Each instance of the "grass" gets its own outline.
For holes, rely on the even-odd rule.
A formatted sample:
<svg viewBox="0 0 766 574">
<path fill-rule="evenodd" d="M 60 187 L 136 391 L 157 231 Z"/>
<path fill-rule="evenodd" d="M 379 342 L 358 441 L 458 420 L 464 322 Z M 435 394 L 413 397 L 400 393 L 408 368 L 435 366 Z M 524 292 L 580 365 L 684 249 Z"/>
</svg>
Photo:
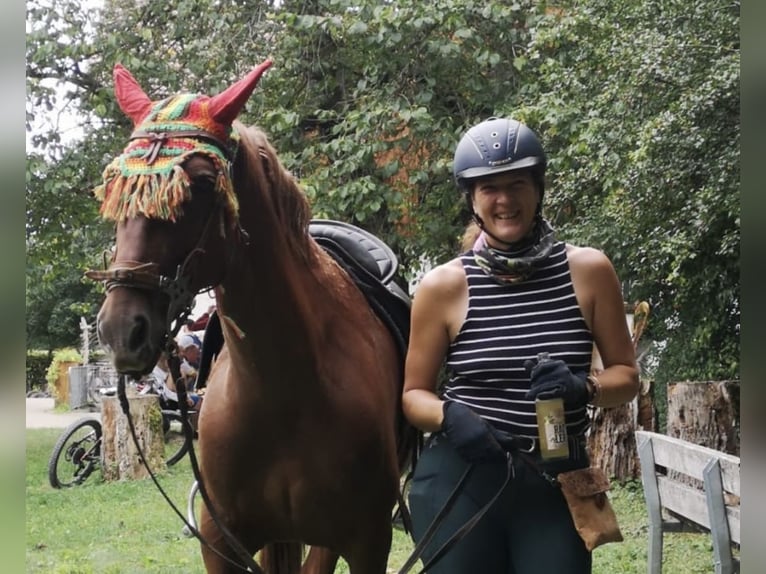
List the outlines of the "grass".
<svg viewBox="0 0 766 574">
<path fill-rule="evenodd" d="M 53 574 L 178 574 L 204 574 L 197 540 L 183 537 L 181 521 L 168 505 L 150 480 L 102 482 L 99 472 L 81 486 L 63 490 L 52 489 L 47 480 L 47 462 L 60 429 L 31 429 L 26 431 L 27 450 L 26 463 L 26 572 Z M 604 545 L 594 551 L 594 574 L 644 574 L 647 569 L 647 518 L 640 482 L 612 488 L 612 501 L 625 539 L 622 543 Z M 676 574 L 710 573 L 714 571 L 711 538 L 705 533 L 665 534 L 665 555 L 664 572 Z M 187 457 L 160 477 L 161 483 L 184 515 L 187 494 L 193 480 Z M 410 554 L 413 544 L 405 533 L 395 529 L 393 546 L 389 560 L 389 572 L 396 572 Z M 335 574 L 346 574 L 348 570 L 345 562 L 340 562 Z M 481 573 L 481 565 L 477 565 L 477 573 Z"/>
</svg>

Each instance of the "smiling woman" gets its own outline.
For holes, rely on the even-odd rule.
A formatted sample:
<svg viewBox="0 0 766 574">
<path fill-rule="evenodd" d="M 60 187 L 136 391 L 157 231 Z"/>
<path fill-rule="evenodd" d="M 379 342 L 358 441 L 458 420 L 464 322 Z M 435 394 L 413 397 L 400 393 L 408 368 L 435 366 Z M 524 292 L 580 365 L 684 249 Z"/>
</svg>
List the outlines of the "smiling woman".
<svg viewBox="0 0 766 574">
<path fill-rule="evenodd" d="M 592 557 L 574 528 L 563 494 L 539 473 L 543 468 L 547 477 L 589 466 L 584 437 L 589 423 L 587 405 L 615 406 L 632 399 L 638 387 L 633 348 L 624 318 L 620 284 L 608 257 L 595 249 L 576 247 L 556 239 L 554 230 L 542 214 L 546 157 L 537 134 L 514 119 L 492 118 L 469 129 L 457 145 L 453 166 L 456 180 L 480 233 L 464 253 L 427 273 L 415 292 L 402 407 L 411 423 L 432 434 L 416 467 L 410 495 L 415 540 L 424 539 L 432 521 L 454 491 L 463 485 L 458 503 L 423 554 L 425 563 L 484 507 L 487 515 L 437 564 L 425 567 L 432 574 L 455 574 L 468 571 L 480 562 L 485 572 L 590 574 Z M 567 455 L 553 462 L 543 457 L 536 408 L 536 400 L 560 399 L 564 402 Z M 597 381 L 590 374 L 593 342 L 607 359 Z M 448 380 L 440 386 L 440 369 L 446 363 Z M 523 450 L 534 466 L 521 456 L 506 456 Z M 536 357 L 549 356 L 549 360 L 535 364 Z"/>
</svg>

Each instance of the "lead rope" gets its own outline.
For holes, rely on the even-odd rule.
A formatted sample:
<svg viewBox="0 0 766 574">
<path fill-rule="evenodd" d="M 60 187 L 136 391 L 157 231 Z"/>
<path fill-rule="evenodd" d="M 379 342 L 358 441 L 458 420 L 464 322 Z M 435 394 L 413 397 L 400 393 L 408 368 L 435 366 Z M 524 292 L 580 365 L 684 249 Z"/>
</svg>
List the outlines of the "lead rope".
<svg viewBox="0 0 766 574">
<path fill-rule="evenodd" d="M 262 570 L 254 560 L 251 553 L 245 548 L 228 528 L 222 522 L 208 494 L 203 482 L 194 448 L 190 448 L 188 452 L 194 477 L 197 482 L 199 492 L 213 521 L 223 535 L 224 539 L 246 565 L 238 564 L 211 547 L 203 538 L 197 529 L 190 525 L 186 518 L 182 520 L 194 536 L 231 564 L 244 571 L 256 574 L 264 574 Z M 175 350 L 169 356 L 168 362 L 171 374 L 176 382 L 176 387 L 185 436 L 190 440 L 193 433 L 189 419 L 186 386 L 184 378 L 180 372 L 180 361 Z M 175 344 L 169 343 L 169 346 L 175 348 Z"/>
<path fill-rule="evenodd" d="M 141 461 L 161 495 L 190 532 L 204 545 L 224 560 L 233 566 L 245 572 L 250 572 L 254 574 L 265 574 L 249 553 L 236 538 L 221 522 L 209 498 L 202 482 L 193 445 L 193 430 L 190 425 L 185 384 L 180 373 L 180 361 L 177 354 L 177 348 L 174 342 L 174 335 L 182 323 L 178 322 L 175 331 L 169 334 L 166 349 L 171 375 L 176 382 L 179 406 L 185 439 L 190 444 L 189 455 L 195 480 L 197 481 L 200 493 L 214 522 L 221 532 L 229 545 L 239 556 L 246 565 L 239 564 L 213 547 L 187 519 L 171 499 L 162 486 L 147 461 L 139 442 L 131 414 L 126 392 L 126 376 L 121 376 L 118 381 L 118 397 L 122 411 L 127 419 L 131 436 Z"/>
<path fill-rule="evenodd" d="M 425 564 L 418 574 L 422 574 L 443 558 L 452 547 L 469 533 L 497 500 L 505 489 L 514 475 L 512 453 L 506 452 L 506 475 L 500 487 L 490 500 L 444 542 Z M 442 525 L 447 514 L 453 507 L 458 495 L 462 492 L 465 485 L 476 465 L 472 462 L 466 469 L 442 507 L 433 520 L 410 556 L 397 574 L 407 574 L 421 556 L 433 538 L 435 534 Z"/>
</svg>

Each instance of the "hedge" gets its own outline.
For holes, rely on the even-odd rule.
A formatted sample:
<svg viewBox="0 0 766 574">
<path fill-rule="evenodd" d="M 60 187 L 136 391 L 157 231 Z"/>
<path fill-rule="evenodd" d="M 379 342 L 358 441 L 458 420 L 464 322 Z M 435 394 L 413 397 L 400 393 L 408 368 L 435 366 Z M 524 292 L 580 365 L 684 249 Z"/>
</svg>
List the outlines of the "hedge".
<svg viewBox="0 0 766 574">
<path fill-rule="evenodd" d="M 46 373 L 51 362 L 52 358 L 52 353 L 44 350 L 31 350 L 26 352 L 26 390 L 41 390 L 45 388 L 46 383 Z"/>
</svg>

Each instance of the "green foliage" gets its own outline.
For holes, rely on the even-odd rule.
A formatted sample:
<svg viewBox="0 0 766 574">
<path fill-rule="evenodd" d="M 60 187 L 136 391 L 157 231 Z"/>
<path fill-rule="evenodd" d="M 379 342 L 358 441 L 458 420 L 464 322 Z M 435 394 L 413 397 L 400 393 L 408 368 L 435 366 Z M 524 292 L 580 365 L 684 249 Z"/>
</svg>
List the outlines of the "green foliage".
<svg viewBox="0 0 766 574">
<path fill-rule="evenodd" d="M 278 37 L 275 52 L 284 58 L 272 79 L 278 100 L 259 121 L 271 132 L 289 167 L 302 178 L 317 215 L 353 221 L 377 234 L 393 246 L 407 267 L 421 256 L 443 260 L 456 252 L 458 235 L 466 220 L 451 178 L 449 162 L 458 134 L 468 125 L 495 112 L 497 104 L 520 87 L 513 55 L 528 41 L 524 21 L 535 16 L 537 3 L 528 1 L 508 6 L 496 2 L 485 5 L 453 0 L 419 3 L 336 2 L 320 2 L 311 13 L 280 10 L 275 14 L 286 30 Z"/>
<path fill-rule="evenodd" d="M 258 123 L 269 135 L 286 166 L 300 177 L 316 215 L 354 222 L 385 239 L 399 256 L 405 276 L 415 275 L 420 257 L 441 262 L 454 255 L 468 215 L 451 179 L 451 159 L 455 145 L 465 128 L 491 115 L 514 115 L 540 132 L 548 152 L 550 169 L 544 209 L 563 239 L 604 249 L 616 265 L 628 301 L 647 300 L 653 309 L 644 338 L 656 341 L 650 363 L 656 381 L 737 378 L 739 367 L 739 4 L 714 0 L 513 2 L 450 0 L 417 3 L 332 0 L 222 3 L 211 0 L 149 0 L 138 4 L 106 2 L 102 11 L 91 11 L 75 0 L 30 0 L 27 5 L 27 118 L 29 125 L 55 104 L 55 83 L 64 86 L 69 108 L 76 111 L 87 146 L 65 141 L 57 127 L 35 130 L 36 149 L 27 160 L 27 341 L 45 349 L 74 344 L 80 315 L 94 317 L 101 295 L 100 287 L 81 280 L 84 269 L 97 267 L 111 240 L 110 227 L 100 221 L 90 193 L 108 160 L 128 141 L 129 121 L 118 112 L 112 93 L 111 68 L 118 61 L 127 66 L 154 100 L 180 89 L 214 94 L 268 56 L 276 61 L 242 113 L 243 122 Z"/>
<path fill-rule="evenodd" d="M 48 384 L 48 388 L 53 392 L 56 381 L 59 377 L 62 365 L 68 363 L 82 363 L 82 358 L 80 354 L 77 350 L 70 348 L 63 348 L 55 351 L 49 366 L 46 372 L 46 380 Z"/>
<path fill-rule="evenodd" d="M 562 15 L 551 15 L 537 29 L 528 50 L 528 63 L 539 82 L 525 86 L 523 97 L 526 104 L 516 111 L 539 126 L 551 152 L 551 191 L 546 202 L 562 233 L 573 241 L 595 245 L 610 255 L 624 284 L 626 301 L 647 300 L 653 308 L 647 336 L 665 344 L 656 350 L 659 367 L 655 374 L 657 381 L 736 378 L 739 364 L 739 69 L 738 4 L 711 0 L 688 2 L 609 2 L 594 0 L 584 3 L 562 3 Z"/>
<path fill-rule="evenodd" d="M 47 372 L 51 362 L 52 357 L 50 353 L 46 351 L 34 350 L 28 350 L 26 354 L 26 386 L 27 390 L 40 389 L 46 385 L 47 381 Z"/>
</svg>

